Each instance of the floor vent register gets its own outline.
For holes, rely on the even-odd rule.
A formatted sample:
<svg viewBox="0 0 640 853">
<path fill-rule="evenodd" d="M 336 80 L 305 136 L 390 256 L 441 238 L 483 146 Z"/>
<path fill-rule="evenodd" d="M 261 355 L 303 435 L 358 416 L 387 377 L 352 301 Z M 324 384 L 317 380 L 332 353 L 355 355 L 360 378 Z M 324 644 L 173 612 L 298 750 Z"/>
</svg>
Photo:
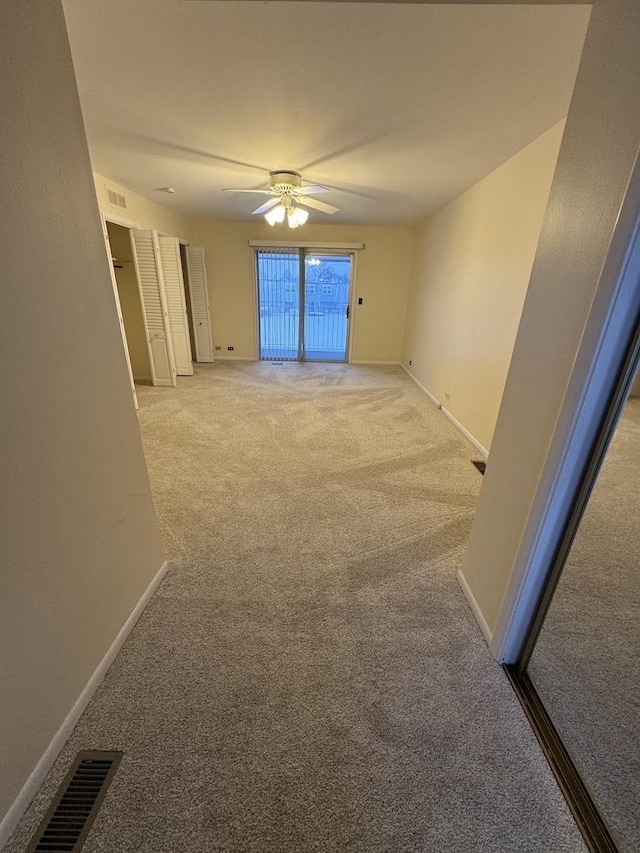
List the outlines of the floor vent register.
<svg viewBox="0 0 640 853">
<path fill-rule="evenodd" d="M 482 460 L 472 460 L 472 463 L 481 474 L 484 475 L 485 473 L 486 466 L 486 462 Z"/>
<path fill-rule="evenodd" d="M 77 755 L 31 842 L 25 853 L 77 853 L 83 846 L 110 783 L 114 776 L 122 756 L 122 752 L 102 751 L 81 751 Z"/>
</svg>

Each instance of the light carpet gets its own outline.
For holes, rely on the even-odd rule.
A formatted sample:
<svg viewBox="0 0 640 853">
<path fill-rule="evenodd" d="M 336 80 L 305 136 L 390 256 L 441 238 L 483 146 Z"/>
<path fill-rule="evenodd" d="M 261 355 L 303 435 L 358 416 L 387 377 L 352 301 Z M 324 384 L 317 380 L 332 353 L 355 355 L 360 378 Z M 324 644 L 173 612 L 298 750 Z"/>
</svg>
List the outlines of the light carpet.
<svg viewBox="0 0 640 853">
<path fill-rule="evenodd" d="M 200 367 L 174 389 L 139 388 L 140 420 L 154 496 L 171 568 L 84 715 L 7 850 L 21 851 L 73 755 L 80 748 L 122 749 L 125 755 L 85 847 L 87 853 L 218 851 L 244 853 L 471 851 L 583 852 L 582 840 L 514 695 L 488 649 L 455 581 L 482 479 L 471 463 L 475 450 L 399 369 L 330 365 L 219 363 Z"/>
</svg>

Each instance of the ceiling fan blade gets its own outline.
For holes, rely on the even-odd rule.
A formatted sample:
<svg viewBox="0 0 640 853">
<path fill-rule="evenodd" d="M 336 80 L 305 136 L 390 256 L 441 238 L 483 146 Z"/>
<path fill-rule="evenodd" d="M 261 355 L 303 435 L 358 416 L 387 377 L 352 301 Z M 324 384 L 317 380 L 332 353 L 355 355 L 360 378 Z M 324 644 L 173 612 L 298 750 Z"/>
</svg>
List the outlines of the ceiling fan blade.
<svg viewBox="0 0 640 853">
<path fill-rule="evenodd" d="M 296 194 L 315 194 L 329 192 L 329 188 L 325 187 L 321 185 L 308 185 L 295 188 L 293 192 Z"/>
<path fill-rule="evenodd" d="M 251 214 L 261 214 L 266 212 L 273 207 L 280 203 L 280 198 L 276 197 L 271 199 L 267 201 L 255 210 Z"/>
<path fill-rule="evenodd" d="M 298 204 L 315 209 L 324 213 L 331 214 L 338 212 L 339 208 L 313 198 L 308 198 L 305 196 L 296 196 L 295 200 L 297 205 Z"/>
<path fill-rule="evenodd" d="M 221 191 L 225 192 L 244 193 L 249 193 L 268 194 L 273 195 L 273 191 L 269 189 L 257 189 L 253 190 L 251 189 L 229 188 L 225 188 Z"/>
</svg>

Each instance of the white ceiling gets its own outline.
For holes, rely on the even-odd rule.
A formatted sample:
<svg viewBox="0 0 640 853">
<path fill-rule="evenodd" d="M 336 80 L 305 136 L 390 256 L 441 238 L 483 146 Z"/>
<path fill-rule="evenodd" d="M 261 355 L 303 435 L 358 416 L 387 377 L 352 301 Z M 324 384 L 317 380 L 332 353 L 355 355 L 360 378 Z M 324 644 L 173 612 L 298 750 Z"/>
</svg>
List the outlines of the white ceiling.
<svg viewBox="0 0 640 853">
<path fill-rule="evenodd" d="M 342 208 L 333 218 L 312 211 L 313 221 L 414 224 L 466 189 L 567 114 L 590 6 L 494 6 L 174 0 L 64 0 L 71 46 L 94 169 L 147 197 L 192 217 L 245 220 L 262 197 L 222 193 L 223 187 L 265 187 L 269 169 L 298 169 L 306 182 L 326 184 L 333 191 L 322 198 Z M 157 190 L 168 185 L 177 188 L 174 197 Z"/>
</svg>

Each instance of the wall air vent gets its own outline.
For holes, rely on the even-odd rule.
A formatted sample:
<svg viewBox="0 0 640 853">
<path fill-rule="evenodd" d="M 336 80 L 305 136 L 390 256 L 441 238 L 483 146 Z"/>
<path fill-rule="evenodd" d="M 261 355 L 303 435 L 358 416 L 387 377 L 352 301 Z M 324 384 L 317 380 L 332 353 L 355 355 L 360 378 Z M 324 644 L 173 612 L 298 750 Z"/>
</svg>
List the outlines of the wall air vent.
<svg viewBox="0 0 640 853">
<path fill-rule="evenodd" d="M 127 205 L 125 196 L 115 191 L 108 187 L 106 187 L 108 200 L 113 205 L 121 208 L 126 209 Z"/>
<path fill-rule="evenodd" d="M 77 853 L 83 846 L 108 787 L 114 775 L 122 755 L 122 752 L 88 751 L 81 751 L 77 755 L 25 853 Z"/>
</svg>

